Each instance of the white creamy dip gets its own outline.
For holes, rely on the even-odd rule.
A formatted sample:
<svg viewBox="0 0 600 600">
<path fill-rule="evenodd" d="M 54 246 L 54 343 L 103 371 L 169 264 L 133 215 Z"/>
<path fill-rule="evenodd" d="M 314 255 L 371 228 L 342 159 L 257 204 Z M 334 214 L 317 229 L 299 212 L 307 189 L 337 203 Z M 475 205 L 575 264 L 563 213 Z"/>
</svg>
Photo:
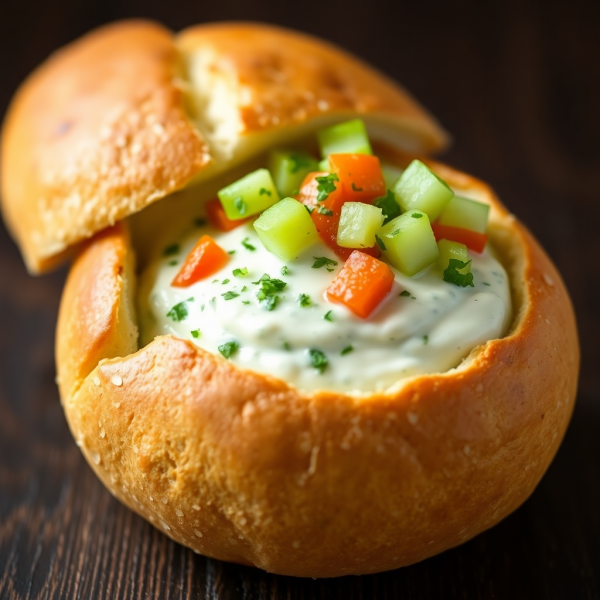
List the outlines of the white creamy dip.
<svg viewBox="0 0 600 600">
<path fill-rule="evenodd" d="M 443 281 L 440 271 L 430 268 L 412 278 L 393 269 L 395 282 L 391 292 L 367 320 L 360 319 L 344 306 L 329 302 L 325 296 L 326 289 L 343 264 L 324 244 L 317 243 L 295 260 L 285 263 L 264 248 L 250 223 L 225 234 L 208 226 L 189 228 L 178 237 L 170 236 L 160 248 L 170 247 L 168 255 L 159 254 L 142 273 L 139 301 L 143 346 L 159 335 L 170 334 L 186 339 L 211 352 L 218 353 L 218 347 L 234 340 L 240 348 L 228 359 L 239 366 L 279 377 L 304 390 L 327 389 L 346 391 L 370 391 L 384 389 L 403 377 L 423 373 L 442 372 L 458 365 L 475 346 L 503 335 L 511 322 L 511 303 L 508 278 L 504 269 L 487 250 L 483 254 L 470 253 L 475 286 L 463 288 Z M 228 264 L 218 273 L 187 288 L 177 288 L 170 285 L 190 250 L 204 232 L 210 235 L 226 250 L 233 251 Z M 286 282 L 275 310 L 268 311 L 256 295 L 261 285 L 252 284 L 265 274 Z M 322 372 L 311 365 L 310 349 L 318 350 L 326 356 L 328 364 Z M 337 266 L 313 268 L 315 257 L 326 257 L 337 261 Z M 303 307 L 298 300 L 301 294 L 309 295 L 312 305 Z M 247 276 L 233 276 L 234 269 L 248 269 Z M 184 303 L 174 319 L 172 309 L 180 303 Z M 288 274 L 281 274 L 285 265 Z"/>
</svg>

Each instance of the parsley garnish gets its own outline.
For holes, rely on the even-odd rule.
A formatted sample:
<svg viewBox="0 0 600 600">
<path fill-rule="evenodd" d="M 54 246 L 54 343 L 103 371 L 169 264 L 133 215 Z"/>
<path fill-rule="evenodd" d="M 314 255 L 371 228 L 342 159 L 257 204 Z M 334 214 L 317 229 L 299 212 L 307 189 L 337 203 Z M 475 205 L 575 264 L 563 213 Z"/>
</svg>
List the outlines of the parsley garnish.
<svg viewBox="0 0 600 600">
<path fill-rule="evenodd" d="M 207 222 L 205 218 L 201 217 L 195 218 L 193 222 L 196 227 L 201 227 L 205 226 Z"/>
<path fill-rule="evenodd" d="M 259 191 L 259 195 L 264 195 L 271 196 L 272 194 L 272 192 L 263 187 L 261 187 Z"/>
<path fill-rule="evenodd" d="M 290 164 L 288 168 L 288 173 L 295 173 L 301 169 L 307 169 L 311 168 L 313 163 L 311 158 L 301 153 L 291 153 L 289 157 Z"/>
<path fill-rule="evenodd" d="M 176 260 L 173 260 L 169 261 L 168 265 L 170 266 L 174 266 L 178 264 L 178 261 Z"/>
<path fill-rule="evenodd" d="M 242 215 L 246 214 L 247 210 L 247 205 L 245 201 L 241 197 L 237 197 L 236 199 L 235 197 L 234 203 L 235 207 L 240 215 Z"/>
<path fill-rule="evenodd" d="M 423 214 L 419 213 L 413 213 L 411 216 L 412 218 L 419 219 L 423 217 Z"/>
<path fill-rule="evenodd" d="M 246 305 L 250 304 L 250 301 L 248 300 L 243 300 L 242 303 Z"/>
<path fill-rule="evenodd" d="M 163 256 L 171 256 L 180 252 L 180 248 L 179 244 L 175 243 L 168 246 L 164 248 L 163 252 Z"/>
<path fill-rule="evenodd" d="M 378 207 L 382 209 L 382 212 L 385 218 L 384 224 L 388 224 L 387 223 L 401 214 L 400 208 L 398 204 L 395 199 L 394 193 L 388 189 L 386 196 L 381 197 L 374 200 L 373 205 Z"/>
<path fill-rule="evenodd" d="M 272 279 L 268 274 L 264 274 L 259 280 L 253 283 L 261 286 L 256 295 L 260 302 L 264 301 L 266 310 L 271 311 L 275 308 L 279 300 L 278 293 L 282 291 L 286 287 L 287 283 L 278 279 Z"/>
<path fill-rule="evenodd" d="M 177 322 L 185 320 L 188 316 L 188 309 L 187 305 L 188 299 L 173 306 L 166 315 L 174 321 Z"/>
<path fill-rule="evenodd" d="M 491 286 L 491 284 L 487 282 L 482 282 L 483 285 L 487 286 Z"/>
<path fill-rule="evenodd" d="M 233 291 L 229 291 L 220 295 L 226 300 L 230 300 L 235 298 L 239 296 L 239 294 Z"/>
<path fill-rule="evenodd" d="M 461 273 L 460 271 L 468 267 L 472 261 L 465 262 L 455 259 L 450 259 L 448 267 L 444 271 L 443 276 L 443 280 L 461 287 L 465 287 L 469 286 L 474 287 L 473 278 L 473 273 Z"/>
<path fill-rule="evenodd" d="M 244 285 L 241 290 L 243 292 L 247 291 L 248 287 Z"/>
<path fill-rule="evenodd" d="M 217 347 L 222 356 L 227 359 L 237 352 L 239 348 L 239 343 L 235 341 L 231 341 L 221 345 Z"/>
<path fill-rule="evenodd" d="M 330 259 L 326 257 L 313 257 L 315 261 L 312 266 L 313 269 L 322 268 L 320 267 L 326 266 L 326 269 L 330 272 L 334 270 L 333 267 L 337 266 L 338 262 L 334 260 Z"/>
<path fill-rule="evenodd" d="M 280 272 L 282 276 L 288 275 L 289 273 L 289 268 L 285 265 L 281 268 Z"/>
<path fill-rule="evenodd" d="M 358 192 L 362 192 L 363 190 L 363 188 L 360 188 L 356 186 L 354 182 L 351 182 L 351 186 L 353 191 Z"/>
<path fill-rule="evenodd" d="M 382 251 L 386 251 L 386 247 L 383 241 L 379 236 L 375 235 L 375 239 L 377 244 Z"/>
<path fill-rule="evenodd" d="M 424 335 L 423 338 L 423 344 L 426 345 L 428 344 L 429 339 L 428 335 Z"/>
<path fill-rule="evenodd" d="M 323 352 L 317 349 L 309 349 L 309 353 L 311 362 L 311 366 L 318 370 L 322 374 L 325 370 L 329 363 L 327 358 Z"/>
<path fill-rule="evenodd" d="M 311 207 L 307 205 L 304 205 L 306 209 L 309 214 L 312 214 L 313 210 L 314 212 L 314 207 Z"/>
<path fill-rule="evenodd" d="M 324 316 L 324 320 L 326 320 L 333 323 L 332 310 L 329 310 Z"/>
<path fill-rule="evenodd" d="M 251 244 L 250 244 L 248 240 L 251 238 L 247 237 L 243 239 L 241 243 L 244 247 L 245 248 L 250 251 L 254 251 L 257 249 Z"/>
<path fill-rule="evenodd" d="M 200 331 L 201 330 L 198 329 L 190 331 L 190 335 L 191 334 L 193 338 L 198 339 L 200 336 Z"/>
<path fill-rule="evenodd" d="M 235 254 L 236 250 L 230 250 L 229 249 L 228 254 L 232 255 Z"/>
<path fill-rule="evenodd" d="M 317 181 L 317 191 L 319 192 L 317 196 L 317 201 L 321 202 L 327 199 L 331 193 L 335 191 L 336 189 L 335 181 L 339 181 L 338 175 L 334 173 L 323 176 L 319 176 L 314 179 Z"/>
<path fill-rule="evenodd" d="M 222 282 L 222 285 L 224 285 L 228 283 L 229 283 L 230 280 L 226 278 L 226 280 L 225 278 Z"/>
<path fill-rule="evenodd" d="M 283 342 L 283 346 L 284 350 L 289 351 L 291 350 L 291 344 L 290 346 L 289 342 Z"/>
<path fill-rule="evenodd" d="M 232 274 L 236 277 L 242 277 L 248 274 L 248 270 L 245 266 L 241 268 L 237 268 L 232 271 Z"/>
<path fill-rule="evenodd" d="M 321 205 L 319 206 L 318 207 L 317 212 L 320 214 L 330 217 L 334 215 L 333 211 Z"/>
<path fill-rule="evenodd" d="M 353 351 L 354 349 L 352 345 L 349 345 L 347 346 L 341 350 L 340 354 L 343 356 Z"/>
<path fill-rule="evenodd" d="M 410 297 L 411 295 L 411 293 L 407 290 L 403 290 L 399 295 L 399 296 L 404 297 Z"/>
<path fill-rule="evenodd" d="M 301 307 L 306 307 L 311 305 L 312 303 L 311 299 L 310 299 L 309 295 L 303 293 L 299 295 L 298 300 Z"/>
</svg>

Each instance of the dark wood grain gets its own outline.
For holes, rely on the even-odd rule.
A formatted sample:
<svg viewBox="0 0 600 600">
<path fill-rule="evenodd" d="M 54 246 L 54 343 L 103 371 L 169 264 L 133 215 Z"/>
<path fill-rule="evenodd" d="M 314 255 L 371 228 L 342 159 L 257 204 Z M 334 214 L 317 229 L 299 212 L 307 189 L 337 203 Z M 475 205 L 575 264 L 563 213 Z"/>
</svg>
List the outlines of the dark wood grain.
<svg viewBox="0 0 600 600">
<path fill-rule="evenodd" d="M 53 338 L 55 321 L 65 270 L 39 278 L 30 278 L 4 228 L 0 227 L 0 598 L 122 598 L 291 599 L 561 599 L 600 599 L 600 372 L 599 234 L 600 210 L 600 2 L 471 1 L 451 2 L 427 0 L 406 5 L 374 0 L 355 10 L 340 2 L 322 2 L 315 6 L 263 0 L 206 3 L 106 0 L 102 2 L 1 0 L 0 5 L 0 115 L 21 79 L 53 50 L 99 24 L 119 18 L 145 15 L 177 29 L 196 22 L 230 18 L 272 21 L 325 36 L 359 54 L 401 82 L 425 103 L 455 136 L 454 147 L 443 159 L 491 182 L 509 207 L 534 231 L 564 275 L 578 314 L 583 355 L 580 391 L 573 420 L 557 457 L 532 497 L 507 520 L 468 543 L 417 565 L 380 575 L 313 581 L 274 576 L 257 570 L 203 558 L 174 543 L 115 501 L 95 478 L 72 441 L 61 410 L 54 380 Z"/>
</svg>

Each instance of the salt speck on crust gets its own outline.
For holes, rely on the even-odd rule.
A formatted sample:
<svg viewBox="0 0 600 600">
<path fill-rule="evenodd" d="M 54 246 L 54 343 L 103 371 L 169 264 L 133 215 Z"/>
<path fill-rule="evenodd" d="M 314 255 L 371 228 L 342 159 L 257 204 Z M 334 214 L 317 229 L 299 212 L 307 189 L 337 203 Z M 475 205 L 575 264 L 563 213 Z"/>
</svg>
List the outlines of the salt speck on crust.
<svg viewBox="0 0 600 600">
<path fill-rule="evenodd" d="M 116 386 L 119 387 L 123 385 L 123 380 L 121 376 L 119 375 L 113 375 L 111 378 L 111 383 Z"/>
</svg>

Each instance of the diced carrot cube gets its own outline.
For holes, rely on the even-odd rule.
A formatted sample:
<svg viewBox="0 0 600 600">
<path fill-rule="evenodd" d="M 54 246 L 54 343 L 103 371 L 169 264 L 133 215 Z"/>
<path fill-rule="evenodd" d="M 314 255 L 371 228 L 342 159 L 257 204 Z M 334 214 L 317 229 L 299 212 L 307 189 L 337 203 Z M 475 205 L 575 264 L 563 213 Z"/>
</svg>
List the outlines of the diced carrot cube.
<svg viewBox="0 0 600 600">
<path fill-rule="evenodd" d="M 208 201 L 206 205 L 206 211 L 209 220 L 214 227 L 224 232 L 230 231 L 246 223 L 249 219 L 230 220 L 226 215 L 219 198 Z"/>
<path fill-rule="evenodd" d="M 200 280 L 212 275 L 221 269 L 229 261 L 229 256 L 225 250 L 219 246 L 211 236 L 203 235 L 186 258 L 176 277 L 172 281 L 171 285 L 175 287 L 187 287 Z"/>
<path fill-rule="evenodd" d="M 344 202 L 351 201 L 366 203 L 371 203 L 374 199 L 386 195 L 386 186 L 378 156 L 363 154 L 331 154 L 329 158 L 330 167 L 337 175 L 340 182 L 341 192 Z"/>
<path fill-rule="evenodd" d="M 331 301 L 343 304 L 359 317 L 367 318 L 391 290 L 394 280 L 394 275 L 390 268 L 383 262 L 366 254 L 362 251 L 354 250 L 327 289 L 327 296 Z"/>
<path fill-rule="evenodd" d="M 434 234 L 437 241 L 444 239 L 464 244 L 471 250 L 480 253 L 484 250 L 486 246 L 488 235 L 468 229 L 433 223 L 432 228 Z"/>
</svg>

